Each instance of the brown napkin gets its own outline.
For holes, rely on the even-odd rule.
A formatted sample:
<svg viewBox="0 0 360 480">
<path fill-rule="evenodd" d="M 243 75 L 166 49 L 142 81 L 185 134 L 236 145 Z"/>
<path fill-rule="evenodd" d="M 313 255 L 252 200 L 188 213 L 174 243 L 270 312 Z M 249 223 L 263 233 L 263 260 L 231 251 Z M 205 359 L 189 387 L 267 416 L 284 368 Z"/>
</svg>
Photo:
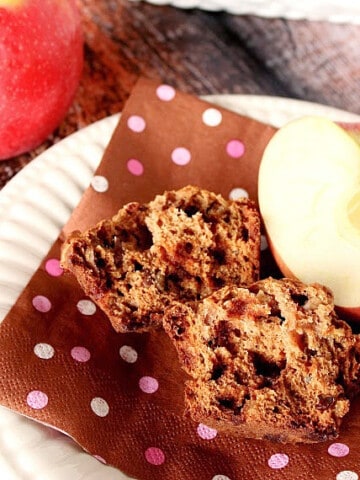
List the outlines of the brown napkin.
<svg viewBox="0 0 360 480">
<path fill-rule="evenodd" d="M 275 131 L 271 127 L 211 105 L 166 86 L 141 79 L 129 100 L 93 180 L 61 235 L 0 327 L 0 404 L 66 432 L 91 454 L 100 457 L 134 478 L 167 480 L 319 479 L 357 480 L 360 461 L 359 445 L 360 403 L 356 403 L 347 417 L 339 441 L 308 446 L 304 445 L 291 446 L 243 439 L 235 435 L 230 436 L 183 418 L 183 391 L 185 376 L 179 367 L 176 355 L 166 335 L 161 332 L 146 334 L 116 334 L 105 317 L 83 293 L 71 276 L 62 274 L 58 264 L 61 242 L 65 235 L 74 229 L 83 229 L 116 212 L 122 204 L 131 201 L 148 201 L 156 194 L 192 183 L 220 193 L 227 197 L 237 195 L 243 188 L 256 200 L 258 166 L 264 147 Z M 276 273 L 271 266 L 269 253 L 263 252 L 263 274 Z"/>
</svg>

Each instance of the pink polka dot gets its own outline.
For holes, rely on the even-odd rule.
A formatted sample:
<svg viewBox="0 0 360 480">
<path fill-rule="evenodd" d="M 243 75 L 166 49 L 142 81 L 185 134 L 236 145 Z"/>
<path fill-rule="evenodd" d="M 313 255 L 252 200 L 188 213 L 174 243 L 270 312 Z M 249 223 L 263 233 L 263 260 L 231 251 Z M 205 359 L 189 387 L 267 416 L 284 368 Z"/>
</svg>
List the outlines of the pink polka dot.
<svg viewBox="0 0 360 480">
<path fill-rule="evenodd" d="M 45 269 L 50 276 L 56 277 L 60 276 L 63 274 L 63 270 L 60 265 L 60 261 L 57 259 L 53 258 L 48 260 L 47 261 L 45 265 Z"/>
<path fill-rule="evenodd" d="M 349 447 L 346 445 L 342 443 L 334 443 L 329 446 L 328 451 L 329 454 L 335 457 L 343 457 L 348 455 L 349 453 Z"/>
<path fill-rule="evenodd" d="M 214 439 L 217 435 L 217 430 L 209 427 L 205 425 L 200 423 L 197 428 L 197 432 L 200 437 L 205 440 L 209 440 Z"/>
<path fill-rule="evenodd" d="M 137 115 L 133 115 L 128 118 L 127 124 L 129 129 L 137 133 L 143 132 L 146 127 L 146 123 L 143 117 Z"/>
<path fill-rule="evenodd" d="M 234 158 L 240 158 L 245 152 L 245 147 L 243 143 L 240 141 L 235 139 L 230 141 L 229 141 L 226 146 L 226 151 L 228 155 Z"/>
<path fill-rule="evenodd" d="M 161 86 L 157 87 L 156 93 L 159 99 L 163 101 L 172 101 L 175 96 L 176 92 L 174 88 L 168 85 L 159 85 Z"/>
<path fill-rule="evenodd" d="M 42 409 L 47 406 L 48 402 L 48 397 L 44 392 L 37 390 L 35 390 L 28 393 L 27 398 L 27 404 L 32 408 L 38 410 Z"/>
<path fill-rule="evenodd" d="M 139 386 L 142 391 L 146 393 L 153 393 L 157 391 L 159 387 L 159 383 L 158 382 L 155 378 L 148 376 L 143 376 L 139 381 Z"/>
<path fill-rule="evenodd" d="M 127 163 L 127 167 L 129 172 L 134 175 L 136 176 L 140 176 L 143 174 L 144 170 L 143 164 L 138 160 L 136 159 L 129 159 Z"/>
<path fill-rule="evenodd" d="M 171 155 L 172 161 L 176 164 L 182 166 L 186 165 L 190 162 L 191 158 L 191 154 L 189 150 L 183 147 L 179 147 L 174 149 Z"/>
<path fill-rule="evenodd" d="M 72 348 L 71 353 L 72 358 L 77 361 L 82 363 L 86 362 L 90 359 L 91 355 L 89 350 L 86 348 L 81 346 L 77 346 Z"/>
<path fill-rule="evenodd" d="M 99 455 L 94 455 L 94 459 L 95 458 L 100 462 L 104 464 L 106 464 L 107 463 L 105 459 Z"/>
<path fill-rule="evenodd" d="M 52 306 L 50 301 L 47 297 L 40 295 L 38 295 L 33 298 L 32 303 L 35 309 L 40 312 L 44 313 L 48 312 L 51 308 Z"/>
<path fill-rule="evenodd" d="M 268 463 L 269 467 L 273 469 L 279 469 L 283 468 L 287 466 L 289 462 L 289 458 L 286 454 L 278 453 L 274 454 L 269 458 Z"/>
<path fill-rule="evenodd" d="M 165 455 L 163 451 L 159 448 L 155 447 L 149 447 L 145 452 L 145 457 L 148 462 L 153 465 L 157 466 L 163 464 L 165 460 Z"/>
</svg>

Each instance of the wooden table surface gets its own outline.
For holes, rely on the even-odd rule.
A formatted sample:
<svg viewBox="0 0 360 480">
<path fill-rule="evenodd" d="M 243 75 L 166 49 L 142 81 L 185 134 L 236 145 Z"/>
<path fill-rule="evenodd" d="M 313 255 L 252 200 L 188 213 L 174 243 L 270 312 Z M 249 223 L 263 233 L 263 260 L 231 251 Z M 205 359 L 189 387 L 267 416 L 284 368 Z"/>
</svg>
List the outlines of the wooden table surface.
<svg viewBox="0 0 360 480">
<path fill-rule="evenodd" d="M 42 151 L 74 131 L 108 115 L 121 111 L 138 76 L 159 79 L 182 90 L 196 95 L 229 93 L 280 96 L 302 99 L 330 105 L 360 114 L 360 25 L 263 18 L 255 16 L 236 16 L 223 12 L 215 13 L 198 10 L 183 10 L 170 6 L 157 6 L 141 2 L 130 2 L 126 0 L 78 0 L 83 18 L 85 42 L 85 64 L 82 79 L 74 102 L 62 124 L 46 142 L 31 152 L 0 163 L 0 189 L 4 186 L 12 177 Z"/>
</svg>

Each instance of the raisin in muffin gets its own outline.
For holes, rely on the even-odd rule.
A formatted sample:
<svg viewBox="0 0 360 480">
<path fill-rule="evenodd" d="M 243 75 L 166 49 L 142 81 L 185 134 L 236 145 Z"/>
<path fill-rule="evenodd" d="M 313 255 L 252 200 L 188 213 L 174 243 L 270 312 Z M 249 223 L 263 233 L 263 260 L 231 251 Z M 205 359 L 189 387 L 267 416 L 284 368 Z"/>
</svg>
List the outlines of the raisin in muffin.
<svg viewBox="0 0 360 480">
<path fill-rule="evenodd" d="M 342 419 L 349 409 L 350 399 L 359 389 L 359 338 L 353 334 L 350 327 L 335 315 L 332 294 L 324 287 L 317 284 L 305 285 L 298 281 L 287 279 L 276 280 L 269 278 L 257 282 L 247 288 L 232 286 L 220 289 L 195 306 L 175 304 L 169 308 L 164 318 L 164 327 L 174 343 L 182 366 L 191 378 L 187 383 L 185 395 L 186 413 L 195 421 L 204 423 L 215 428 L 236 432 L 247 437 L 266 439 L 282 442 L 317 442 L 337 437 Z"/>
<path fill-rule="evenodd" d="M 91 297 L 107 315 L 116 331 L 123 332 L 135 331 L 142 332 L 160 326 L 164 310 L 172 301 L 195 302 L 205 297 L 226 284 L 246 285 L 258 280 L 260 249 L 260 219 L 255 204 L 246 198 L 228 202 L 222 196 L 194 186 L 188 186 L 179 190 L 166 192 L 147 204 L 130 203 L 121 208 L 113 218 L 105 220 L 86 231 L 72 233 L 63 245 L 61 262 L 64 269 L 72 272 L 87 295 Z"/>
</svg>

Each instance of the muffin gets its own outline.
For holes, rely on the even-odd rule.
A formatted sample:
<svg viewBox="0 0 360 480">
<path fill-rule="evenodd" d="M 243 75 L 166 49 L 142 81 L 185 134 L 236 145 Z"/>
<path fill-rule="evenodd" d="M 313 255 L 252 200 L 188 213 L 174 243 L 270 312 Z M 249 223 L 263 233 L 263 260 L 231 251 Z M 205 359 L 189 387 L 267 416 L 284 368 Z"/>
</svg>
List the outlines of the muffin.
<svg viewBox="0 0 360 480">
<path fill-rule="evenodd" d="M 195 305 L 173 304 L 167 311 L 163 321 L 165 329 L 175 345 L 181 365 L 191 378 L 186 382 L 185 397 L 185 413 L 195 421 L 200 422 L 217 429 L 237 433 L 245 437 L 292 443 L 300 442 L 311 443 L 336 438 L 343 418 L 349 410 L 351 398 L 358 392 L 360 383 L 359 365 L 360 355 L 359 337 L 353 334 L 349 325 L 338 318 L 334 310 L 333 297 L 329 290 L 318 284 L 306 285 L 296 280 L 266 278 L 247 287 L 227 286 L 215 292 Z"/>
<path fill-rule="evenodd" d="M 122 207 L 114 217 L 105 220 L 84 232 L 73 232 L 63 245 L 61 262 L 64 269 L 73 273 L 86 294 L 95 301 L 108 317 L 117 332 L 143 332 L 162 326 L 162 317 L 166 308 L 174 301 L 180 301 L 186 304 L 195 303 L 227 284 L 247 285 L 257 280 L 259 275 L 260 241 L 260 218 L 255 204 L 250 199 L 225 200 L 222 196 L 194 186 L 188 186 L 176 191 L 169 191 L 157 196 L 148 204 L 130 203 Z"/>
</svg>

